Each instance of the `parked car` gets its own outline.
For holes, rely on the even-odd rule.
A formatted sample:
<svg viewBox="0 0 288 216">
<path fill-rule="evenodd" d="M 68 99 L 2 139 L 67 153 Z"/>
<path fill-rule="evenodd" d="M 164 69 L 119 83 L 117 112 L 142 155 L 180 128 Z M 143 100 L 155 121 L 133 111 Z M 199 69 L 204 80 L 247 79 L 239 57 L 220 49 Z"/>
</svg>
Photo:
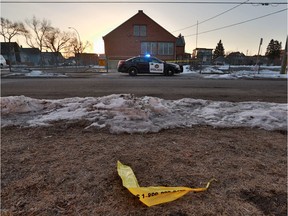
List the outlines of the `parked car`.
<svg viewBox="0 0 288 216">
<path fill-rule="evenodd" d="M 147 73 L 154 74 L 163 74 L 167 76 L 171 76 L 177 73 L 179 73 L 183 72 L 183 67 L 181 67 L 177 64 L 171 63 L 166 62 L 154 57 L 148 56 L 139 56 L 137 57 L 133 57 L 126 60 L 122 60 L 118 62 L 118 67 L 117 65 L 118 72 L 125 73 L 129 73 L 130 76 L 135 76 L 138 74 L 143 74 Z"/>
<path fill-rule="evenodd" d="M 0 57 L 0 64 L 1 68 L 7 67 L 7 64 L 5 59 L 1 54 Z"/>
</svg>

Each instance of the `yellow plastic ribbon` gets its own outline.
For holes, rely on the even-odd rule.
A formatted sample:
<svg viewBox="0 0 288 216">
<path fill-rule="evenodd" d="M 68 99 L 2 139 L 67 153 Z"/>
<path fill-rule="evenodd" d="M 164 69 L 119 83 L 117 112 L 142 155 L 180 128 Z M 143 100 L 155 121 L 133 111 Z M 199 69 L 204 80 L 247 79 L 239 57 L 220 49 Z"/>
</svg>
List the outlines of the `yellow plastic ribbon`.
<svg viewBox="0 0 288 216">
<path fill-rule="evenodd" d="M 122 164 L 119 160 L 117 163 L 117 170 L 120 177 L 121 177 L 123 186 L 127 188 L 132 194 L 138 197 L 141 202 L 150 207 L 150 206 L 157 205 L 163 203 L 172 201 L 177 199 L 189 192 L 191 191 L 194 192 L 200 192 L 205 191 L 209 188 L 210 184 L 214 179 L 210 180 L 204 188 L 200 188 L 178 187 L 168 187 L 160 186 L 152 187 L 154 186 L 148 187 L 140 187 L 133 171 L 129 166 Z"/>
</svg>

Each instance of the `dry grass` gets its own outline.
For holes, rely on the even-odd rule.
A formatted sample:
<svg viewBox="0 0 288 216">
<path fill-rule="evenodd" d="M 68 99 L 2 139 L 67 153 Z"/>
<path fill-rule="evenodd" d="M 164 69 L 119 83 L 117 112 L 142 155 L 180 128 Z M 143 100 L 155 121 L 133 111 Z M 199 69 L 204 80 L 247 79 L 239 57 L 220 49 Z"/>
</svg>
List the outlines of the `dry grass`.
<svg viewBox="0 0 288 216">
<path fill-rule="evenodd" d="M 54 127 L 30 129 L 16 128 L 2 128 L 1 145 L 1 162 L 2 170 L 1 215 L 122 215 L 165 215 L 174 216 L 197 215 L 287 215 L 287 193 L 286 189 L 287 171 L 287 159 L 286 132 L 270 132 L 262 130 L 245 128 L 229 129 L 214 129 L 210 127 L 195 127 L 187 129 L 166 130 L 156 134 L 130 134 L 111 135 L 106 130 L 96 131 L 86 131 L 82 129 L 84 125 L 71 125 L 59 124 Z M 152 207 L 146 207 L 123 186 L 116 170 L 116 164 L 117 160 L 132 167 L 141 186 L 176 186 L 199 187 L 204 186 L 211 178 L 215 178 L 219 181 L 212 183 L 208 191 L 199 193 L 189 193 L 176 201 Z"/>
</svg>

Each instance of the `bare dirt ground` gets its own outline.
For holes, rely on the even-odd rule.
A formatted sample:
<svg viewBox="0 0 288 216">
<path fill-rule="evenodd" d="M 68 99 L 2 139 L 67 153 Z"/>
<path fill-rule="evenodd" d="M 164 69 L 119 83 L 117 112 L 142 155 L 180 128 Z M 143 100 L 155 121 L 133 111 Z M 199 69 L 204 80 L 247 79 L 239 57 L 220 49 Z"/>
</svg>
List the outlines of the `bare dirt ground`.
<svg viewBox="0 0 288 216">
<path fill-rule="evenodd" d="M 164 215 L 171 216 L 206 215 L 287 215 L 287 133 L 279 131 L 272 132 L 250 128 L 218 129 L 203 126 L 184 129 L 168 130 L 153 134 L 126 134 L 114 135 L 109 133 L 107 129 L 84 131 L 85 123 L 69 125 L 58 123 L 55 127 L 41 128 L 3 128 L 1 132 L 1 215 L 138 215 Z M 212 182 L 208 191 L 199 193 L 189 193 L 175 201 L 151 207 L 146 207 L 123 186 L 116 169 L 117 160 L 132 167 L 141 186 L 174 186 L 203 187 L 212 178 L 216 178 L 218 182 Z"/>
</svg>

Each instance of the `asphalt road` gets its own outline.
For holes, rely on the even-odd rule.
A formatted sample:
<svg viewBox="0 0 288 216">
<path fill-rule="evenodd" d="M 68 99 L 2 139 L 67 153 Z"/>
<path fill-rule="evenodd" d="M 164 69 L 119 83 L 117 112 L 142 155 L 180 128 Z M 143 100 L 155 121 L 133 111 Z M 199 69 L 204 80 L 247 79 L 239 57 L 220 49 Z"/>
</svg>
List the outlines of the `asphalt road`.
<svg viewBox="0 0 288 216">
<path fill-rule="evenodd" d="M 235 80 L 221 80 L 205 79 L 184 75 L 177 75 L 172 77 L 156 76 L 142 76 L 130 77 L 125 74 L 101 74 L 92 77 L 80 78 L 1 78 L 1 96 L 7 96 L 24 95 L 29 97 L 47 99 L 57 99 L 71 97 L 86 97 L 91 96 L 96 97 L 114 94 L 118 94 L 131 93 L 137 96 L 153 96 L 168 99 L 193 98 L 198 99 L 205 99 L 227 101 L 259 101 L 283 103 L 287 103 L 287 80 L 270 79 L 252 80 L 241 79 Z"/>
</svg>

